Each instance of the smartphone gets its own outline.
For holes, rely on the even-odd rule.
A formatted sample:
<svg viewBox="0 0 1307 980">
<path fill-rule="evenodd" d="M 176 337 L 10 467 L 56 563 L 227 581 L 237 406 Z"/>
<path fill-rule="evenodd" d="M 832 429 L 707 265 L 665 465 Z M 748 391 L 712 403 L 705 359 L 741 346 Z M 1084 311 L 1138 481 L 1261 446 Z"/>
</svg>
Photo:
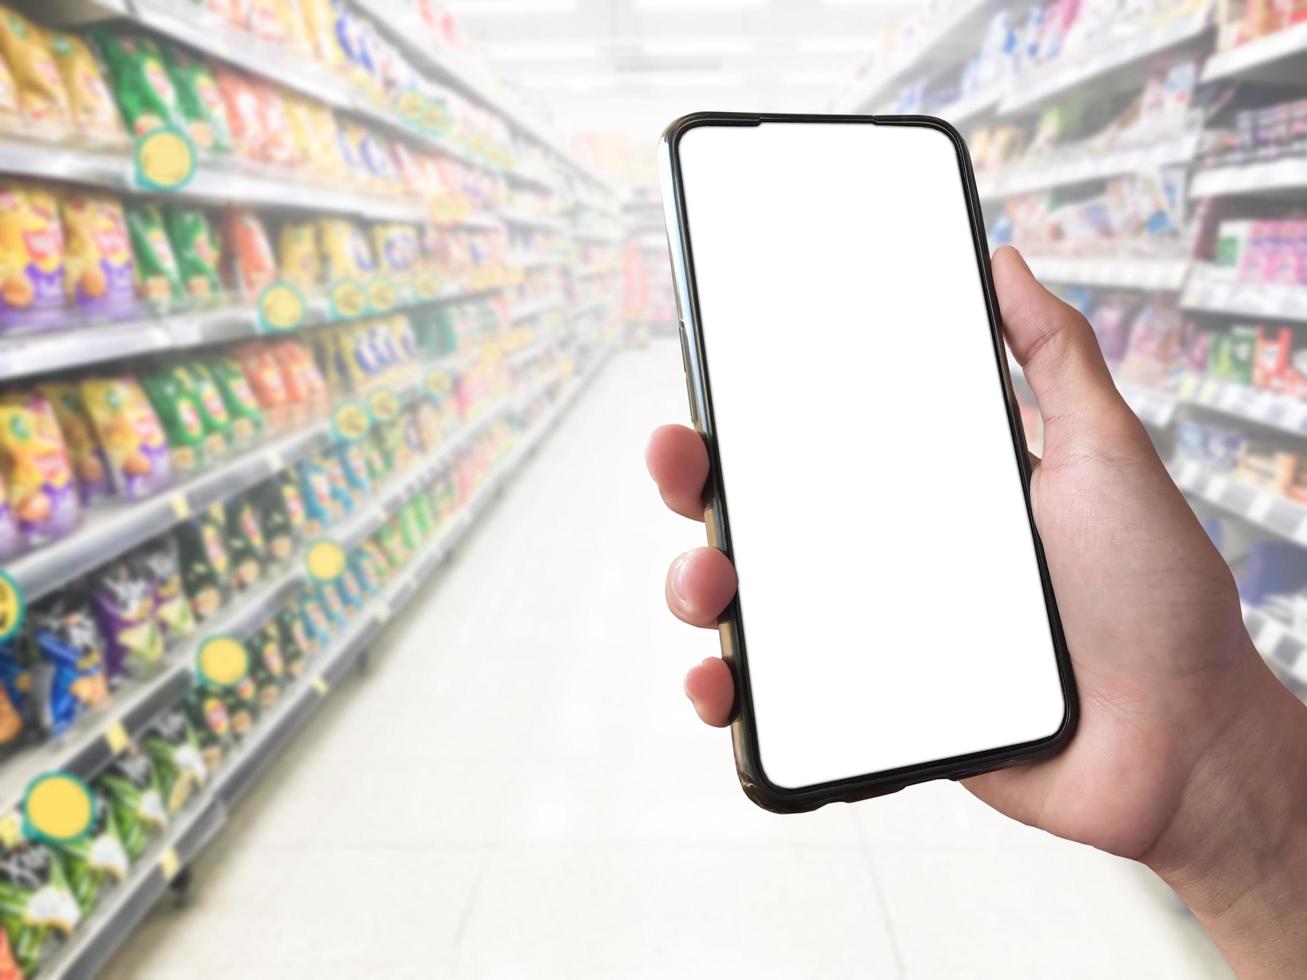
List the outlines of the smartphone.
<svg viewBox="0 0 1307 980">
<path fill-rule="evenodd" d="M 979 206 L 965 143 L 949 124 L 931 117 L 698 113 L 674 121 L 663 134 L 660 164 L 691 414 L 712 461 L 706 515 L 709 543 L 733 559 L 739 579 L 738 595 L 719 623 L 722 651 L 737 681 L 733 741 L 740 782 L 751 800 L 772 811 L 795 812 L 885 794 L 924 780 L 962 777 L 1055 754 L 1074 734 L 1077 693 L 1029 497 L 1031 468 L 1008 369 Z"/>
</svg>

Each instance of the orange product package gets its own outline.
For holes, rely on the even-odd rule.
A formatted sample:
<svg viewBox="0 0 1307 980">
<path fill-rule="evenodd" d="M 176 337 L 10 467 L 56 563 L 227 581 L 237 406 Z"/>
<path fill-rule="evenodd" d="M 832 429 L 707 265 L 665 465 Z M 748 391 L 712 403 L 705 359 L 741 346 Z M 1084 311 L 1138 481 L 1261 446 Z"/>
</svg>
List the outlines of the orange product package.
<svg viewBox="0 0 1307 980">
<path fill-rule="evenodd" d="M 265 159 L 265 146 L 267 139 L 264 129 L 259 98 L 254 84 L 244 75 L 219 64 L 214 64 L 214 74 L 227 111 L 233 142 L 237 155 L 248 160 Z"/>
<path fill-rule="evenodd" d="M 18 96 L 17 86 L 6 62 L 0 56 L 0 130 L 7 132 L 13 132 L 21 130 L 24 124 Z"/>
<path fill-rule="evenodd" d="M 71 112 L 67 94 L 46 33 L 15 12 L 0 7 L 0 51 L 7 63 L 16 86 L 19 105 L 27 121 L 48 136 L 59 138 L 67 135 L 71 126 Z"/>
<path fill-rule="evenodd" d="M 325 415 L 329 399 L 327 386 L 309 349 L 300 342 L 287 340 L 274 345 L 274 354 L 282 371 L 284 384 L 290 399 L 304 406 L 308 417 L 318 417 Z"/>
<path fill-rule="evenodd" d="M 232 208 L 226 212 L 224 224 L 224 236 L 226 243 L 226 251 L 232 258 L 232 285 L 242 296 L 253 297 L 277 278 L 277 268 L 274 253 L 265 228 L 259 216 L 247 208 Z"/>
<path fill-rule="evenodd" d="M 303 162 L 297 151 L 293 132 L 282 93 L 276 86 L 259 81 L 253 86 L 256 97 L 259 117 L 263 133 L 263 159 L 282 166 L 294 166 Z"/>
<path fill-rule="evenodd" d="M 126 131 L 116 103 L 106 83 L 101 65 L 85 42 L 71 34 L 58 32 L 50 34 L 50 44 L 69 102 L 72 121 L 79 136 L 95 144 L 120 144 L 126 141 Z"/>
<path fill-rule="evenodd" d="M 249 383 L 270 426 L 275 429 L 284 428 L 288 422 L 290 402 L 282 371 L 270 344 L 259 342 L 250 342 L 239 346 L 232 353 Z"/>
</svg>

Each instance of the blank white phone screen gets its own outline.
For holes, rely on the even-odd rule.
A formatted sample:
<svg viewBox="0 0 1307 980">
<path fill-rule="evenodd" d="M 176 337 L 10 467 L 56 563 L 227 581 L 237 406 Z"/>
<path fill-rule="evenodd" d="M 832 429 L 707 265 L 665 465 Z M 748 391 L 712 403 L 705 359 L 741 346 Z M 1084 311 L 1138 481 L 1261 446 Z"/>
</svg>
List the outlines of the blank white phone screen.
<svg viewBox="0 0 1307 980">
<path fill-rule="evenodd" d="M 739 591 L 762 768 L 773 784 L 793 788 L 1021 744 L 1054 735 L 1063 723 L 1065 703 L 985 305 L 957 150 L 946 134 L 929 126 L 765 122 L 757 127 L 701 126 L 683 134 L 679 147 L 690 242 Z"/>
</svg>

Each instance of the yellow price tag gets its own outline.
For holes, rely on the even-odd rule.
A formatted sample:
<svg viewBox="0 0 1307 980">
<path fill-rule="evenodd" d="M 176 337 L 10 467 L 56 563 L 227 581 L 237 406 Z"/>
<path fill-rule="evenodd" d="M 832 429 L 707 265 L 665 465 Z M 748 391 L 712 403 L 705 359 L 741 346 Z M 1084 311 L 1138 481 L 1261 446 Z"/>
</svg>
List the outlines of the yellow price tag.
<svg viewBox="0 0 1307 980">
<path fill-rule="evenodd" d="M 375 277 L 368 282 L 367 289 L 367 296 L 368 306 L 371 312 L 380 314 L 389 312 L 394 309 L 398 301 L 397 291 L 394 283 L 386 277 Z"/>
<path fill-rule="evenodd" d="M 453 195 L 446 194 L 434 198 L 430 203 L 429 210 L 433 222 L 443 224 L 453 222 L 457 215 L 457 203 Z"/>
<path fill-rule="evenodd" d="M 20 584 L 7 572 L 0 568 L 0 641 L 7 640 L 19 630 L 24 622 L 26 611 L 26 603 Z"/>
<path fill-rule="evenodd" d="M 356 280 L 347 278 L 334 281 L 328 289 L 328 299 L 333 316 L 338 319 L 353 319 L 364 315 L 367 310 L 367 295 L 361 283 Z"/>
<path fill-rule="evenodd" d="M 128 746 L 129 738 L 125 728 L 121 721 L 115 721 L 106 728 L 104 737 L 110 752 L 116 756 Z"/>
<path fill-rule="evenodd" d="M 191 510 L 189 503 L 184 493 L 175 493 L 170 499 L 169 503 L 175 519 L 179 521 L 184 520 L 190 516 Z"/>
<path fill-rule="evenodd" d="M 322 539 L 312 544 L 305 555 L 306 568 L 311 578 L 320 582 L 328 582 L 336 580 L 344 573 L 347 563 L 347 557 L 344 550 L 339 543 L 330 539 Z"/>
<path fill-rule="evenodd" d="M 95 798 L 84 780 L 74 774 L 63 772 L 51 772 L 38 777 L 29 784 L 23 800 L 23 835 L 53 842 L 67 842 L 76 840 L 84 836 L 93 824 L 96 814 Z"/>
<path fill-rule="evenodd" d="M 356 442 L 368 433 L 371 423 L 371 418 L 367 410 L 361 405 L 355 402 L 346 402 L 336 407 L 332 415 L 332 423 L 335 434 L 342 441 L 349 443 Z"/>
<path fill-rule="evenodd" d="M 0 817 L 0 844 L 6 848 L 11 849 L 19 844 L 23 839 L 22 826 L 22 820 L 17 811 L 11 811 Z"/>
<path fill-rule="evenodd" d="M 323 677 L 319 675 L 312 679 L 311 685 L 316 692 L 321 696 L 325 697 L 328 693 L 330 689 L 328 684 Z"/>
<path fill-rule="evenodd" d="M 264 288 L 258 298 L 258 311 L 261 328 L 266 332 L 286 332 L 298 328 L 305 318 L 306 304 L 303 295 L 294 285 L 284 282 L 274 282 Z"/>
<path fill-rule="evenodd" d="M 210 685 L 226 688 L 234 687 L 244 680 L 248 673 L 250 664 L 248 652 L 243 643 L 231 636 L 216 636 L 204 641 L 197 655 L 197 669 L 202 680 Z"/>
<path fill-rule="evenodd" d="M 414 280 L 415 291 L 421 300 L 432 300 L 440 296 L 441 286 L 439 276 L 433 272 L 424 270 L 417 273 Z"/>
<path fill-rule="evenodd" d="M 399 417 L 401 406 L 399 398 L 391 388 L 379 387 L 369 391 L 366 397 L 368 408 L 374 420 L 379 423 L 392 421 Z"/>
<path fill-rule="evenodd" d="M 196 168 L 196 155 L 194 146 L 187 134 L 177 127 L 165 126 L 150 131 L 138 138 L 135 150 L 135 178 L 138 185 L 152 191 L 174 191 L 180 189 L 192 179 Z"/>
<path fill-rule="evenodd" d="M 180 860 L 174 848 L 170 847 L 163 851 L 159 858 L 158 864 L 160 871 L 166 882 L 171 882 L 176 876 L 180 870 Z"/>
</svg>

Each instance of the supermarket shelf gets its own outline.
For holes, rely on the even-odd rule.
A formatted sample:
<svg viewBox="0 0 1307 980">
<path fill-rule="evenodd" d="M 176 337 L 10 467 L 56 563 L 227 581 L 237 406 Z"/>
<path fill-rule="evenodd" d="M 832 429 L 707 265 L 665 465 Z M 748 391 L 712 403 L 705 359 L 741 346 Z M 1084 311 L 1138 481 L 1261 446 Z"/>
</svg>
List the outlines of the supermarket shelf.
<svg viewBox="0 0 1307 980">
<path fill-rule="evenodd" d="M 519 256 L 510 256 L 505 260 L 507 265 L 528 269 L 561 266 L 566 264 L 566 259 L 559 255 Z"/>
<path fill-rule="evenodd" d="M 1189 376 L 1181 380 L 1174 396 L 1184 403 L 1203 407 L 1230 417 L 1275 429 L 1296 436 L 1307 436 L 1307 402 L 1297 397 L 1262 391 L 1247 385 Z"/>
<path fill-rule="evenodd" d="M 1155 291 L 1179 291 L 1184 281 L 1190 263 L 1185 259 L 1114 258 L 1094 259 L 1070 259 L 1042 256 L 1026 256 L 1029 266 L 1038 278 L 1048 281 Z"/>
<path fill-rule="evenodd" d="M 617 233 L 598 229 L 578 229 L 573 232 L 573 237 L 578 241 L 605 244 L 618 244 L 623 240 L 623 236 Z"/>
<path fill-rule="evenodd" d="M 1002 98 L 1007 86 L 1006 82 L 992 84 L 961 97 L 949 105 L 939 110 L 935 114 L 959 127 L 967 124 L 980 115 L 994 109 Z"/>
<path fill-rule="evenodd" d="M 1187 309 L 1226 314 L 1233 316 L 1272 317 L 1279 319 L 1307 321 L 1307 287 L 1261 283 L 1239 283 L 1220 279 L 1209 264 L 1196 264 L 1191 272 L 1181 296 L 1181 306 Z"/>
<path fill-rule="evenodd" d="M 1093 80 L 1095 86 L 1082 88 L 1083 92 L 1100 99 L 1109 88 L 1142 81 L 1152 57 L 1197 38 L 1211 27 L 1211 9 L 1202 9 L 1161 29 L 1146 27 L 1127 39 L 1115 41 L 1083 57 L 1034 69 L 1017 76 L 997 110 L 1002 114 L 1034 111 Z"/>
<path fill-rule="evenodd" d="M 514 308 L 510 318 L 512 322 L 517 322 L 531 318 L 559 307 L 563 304 L 563 297 L 555 295 L 542 300 L 525 302 Z"/>
<path fill-rule="evenodd" d="M 1268 197 L 1285 197 L 1298 200 L 1307 192 L 1307 157 L 1291 157 L 1286 159 L 1235 166 L 1210 168 L 1198 171 L 1191 182 L 1189 196 L 1195 198 L 1242 195 Z"/>
<path fill-rule="evenodd" d="M 504 176 L 508 183 L 556 195 L 560 193 L 560 188 L 552 176 L 542 173 L 538 174 L 519 169 L 504 170 Z"/>
<path fill-rule="evenodd" d="M 501 209 L 498 213 L 505 223 L 512 226 L 552 231 L 563 231 L 567 225 L 560 219 L 545 215 L 533 215 L 506 209 Z"/>
<path fill-rule="evenodd" d="M 518 368 L 528 363 L 558 347 L 563 333 L 559 330 L 551 330 L 529 344 L 506 354 L 504 359 L 511 368 Z"/>
<path fill-rule="evenodd" d="M 849 112 L 863 112 L 889 94 L 893 86 L 932 63 L 948 60 L 960 60 L 973 49 L 984 20 L 995 4 L 992 0 L 962 0 L 951 12 L 930 25 L 926 32 L 909 47 L 889 57 L 883 67 L 872 70 L 868 77 L 858 83 L 848 98 Z"/>
<path fill-rule="evenodd" d="M 590 266 L 572 270 L 571 274 L 574 279 L 581 279 L 605 276 L 617 271 L 616 265 L 595 264 Z"/>
<path fill-rule="evenodd" d="M 260 717 L 255 730 L 244 740 L 209 784 L 199 790 L 169 829 L 149 846 L 122 884 L 114 888 L 40 974 L 48 978 L 78 978 L 95 974 L 168 888 L 167 867 L 186 868 L 224 825 L 232 806 L 343 677 L 384 628 L 389 619 L 449 555 L 518 468 L 530 456 L 602 366 L 604 358 L 560 396 L 554 406 L 505 457 L 452 521 L 368 607 L 360 611 L 332 647 L 310 662 L 311 674 L 290 685 L 273 708 Z"/>
<path fill-rule="evenodd" d="M 1164 428 L 1170 425 L 1174 418 L 1178 404 L 1178 399 L 1150 389 L 1118 381 L 1117 387 L 1125 401 L 1140 420 L 1151 425 Z"/>
<path fill-rule="evenodd" d="M 1034 191 L 1086 183 L 1191 161 L 1201 139 L 1201 131 L 1191 131 L 1138 146 L 1116 148 L 1100 153 L 1085 151 L 1076 153 L 1069 147 L 1070 159 L 1039 165 L 1006 167 L 999 176 L 977 181 L 981 200 L 993 200 Z"/>
<path fill-rule="evenodd" d="M 572 315 L 572 319 L 578 319 L 605 311 L 610 305 L 610 300 L 604 299 L 582 304 L 576 307 Z"/>
<path fill-rule="evenodd" d="M 1201 76 L 1202 82 L 1234 77 L 1241 81 L 1286 82 L 1301 82 L 1307 65 L 1307 23 L 1301 23 L 1256 40 L 1213 55 L 1205 62 Z"/>
<path fill-rule="evenodd" d="M 1181 460 L 1169 466 L 1178 486 L 1189 496 L 1206 502 L 1268 532 L 1307 548 L 1307 507 L 1297 504 L 1278 494 L 1253 486 L 1226 473 L 1213 472 L 1195 460 Z"/>
<path fill-rule="evenodd" d="M 1307 635 L 1295 631 L 1290 624 L 1264 609 L 1241 603 L 1243 621 L 1258 651 L 1279 670 L 1301 685 L 1307 685 Z"/>
</svg>

